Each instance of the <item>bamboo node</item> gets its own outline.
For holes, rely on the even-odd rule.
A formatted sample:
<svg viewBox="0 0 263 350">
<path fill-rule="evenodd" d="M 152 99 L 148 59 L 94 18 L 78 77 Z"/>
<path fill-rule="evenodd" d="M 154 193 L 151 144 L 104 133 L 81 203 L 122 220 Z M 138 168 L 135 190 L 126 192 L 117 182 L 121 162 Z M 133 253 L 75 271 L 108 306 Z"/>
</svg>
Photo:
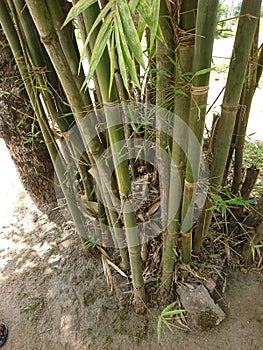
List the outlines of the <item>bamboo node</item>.
<svg viewBox="0 0 263 350">
<path fill-rule="evenodd" d="M 60 132 L 61 134 L 61 138 L 63 139 L 67 139 L 65 138 L 69 137 L 70 133 L 69 134 L 70 130 L 66 130 L 62 132 Z"/>
<path fill-rule="evenodd" d="M 210 86 L 191 86 L 191 94 L 196 96 L 200 96 L 205 94 L 208 93 L 209 87 Z"/>
<path fill-rule="evenodd" d="M 104 107 L 112 107 L 118 105 L 119 101 L 115 101 L 111 102 L 104 101 L 103 104 Z"/>
<path fill-rule="evenodd" d="M 222 108 L 221 106 L 222 112 L 223 110 L 226 111 L 233 112 L 237 112 L 240 107 L 239 103 L 238 105 L 230 105 L 222 104 Z"/>
<path fill-rule="evenodd" d="M 188 182 L 185 178 L 184 182 L 186 187 L 191 188 L 195 188 L 197 184 L 195 181 L 194 183 Z"/>
</svg>

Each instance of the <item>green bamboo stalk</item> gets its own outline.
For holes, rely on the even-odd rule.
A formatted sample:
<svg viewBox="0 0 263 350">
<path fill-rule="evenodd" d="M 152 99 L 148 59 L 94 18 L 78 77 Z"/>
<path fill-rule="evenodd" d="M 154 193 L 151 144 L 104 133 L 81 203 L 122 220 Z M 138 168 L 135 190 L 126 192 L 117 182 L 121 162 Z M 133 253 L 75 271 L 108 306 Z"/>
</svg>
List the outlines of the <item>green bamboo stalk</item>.
<svg viewBox="0 0 263 350">
<path fill-rule="evenodd" d="M 236 126 L 237 131 L 235 136 L 235 151 L 234 170 L 232 186 L 231 190 L 235 194 L 239 192 L 242 181 L 243 171 L 243 154 L 245 142 L 246 132 L 248 122 L 252 103 L 253 97 L 259 82 L 257 79 L 258 55 L 258 44 L 259 24 L 259 20 L 254 38 L 251 53 L 251 57 L 248 66 L 247 78 L 244 84 L 240 102 L 240 108 L 237 114 L 236 122 Z"/>
<path fill-rule="evenodd" d="M 17 28 L 24 55 L 25 57 L 28 46 L 32 67 L 35 74 L 39 81 L 39 86 L 43 87 L 42 94 L 44 97 L 46 105 L 49 110 L 49 115 L 51 119 L 56 122 L 62 132 L 66 131 L 75 124 L 74 117 L 70 114 L 70 110 L 66 105 L 61 103 L 61 102 L 56 94 L 50 94 L 50 87 L 53 89 L 59 90 L 59 84 L 57 75 L 43 46 L 40 41 L 40 39 L 33 21 L 24 0 L 14 0 L 12 4 L 10 0 L 7 0 L 11 7 L 14 4 L 16 11 L 13 10 L 13 19 Z M 27 44 L 23 44 L 25 40 Z M 64 114 L 63 118 L 60 117 Z"/>
<path fill-rule="evenodd" d="M 210 190 L 214 192 L 218 191 L 222 182 L 228 154 L 230 146 L 240 99 L 248 62 L 260 12 L 261 0 L 255 0 L 252 2 L 248 0 L 243 0 L 232 56 L 225 91 L 222 107 L 222 112 L 218 124 L 218 130 L 214 144 L 214 150 L 213 159 L 211 164 L 210 177 Z M 194 238 L 194 250 L 197 254 L 201 247 L 202 243 L 208 232 L 212 217 L 212 211 L 205 210 L 200 217 Z M 205 208 L 209 207 L 208 201 Z"/>
<path fill-rule="evenodd" d="M 96 69 L 96 75 L 98 82 L 99 89 L 103 102 L 109 102 L 118 100 L 118 95 L 115 83 L 114 83 L 111 92 L 111 96 L 109 96 L 109 89 L 108 91 L 109 86 L 110 76 L 110 65 L 109 56 L 107 50 L 105 50 Z M 100 10 L 98 2 L 96 2 L 81 14 L 82 16 L 86 31 L 88 34 L 94 23 L 100 12 Z M 89 44 L 89 48 L 92 53 L 95 43 L 95 42 L 99 32 L 100 26 L 98 25 L 94 30 L 94 31 L 90 37 Z M 74 0 L 74 4 L 78 1 Z M 77 21 L 80 21 L 79 17 Z M 90 54 L 87 52 L 87 56 Z"/>
<path fill-rule="evenodd" d="M 195 50 L 193 64 L 193 81 L 191 89 L 191 103 L 189 121 L 189 126 L 199 142 L 199 147 L 196 147 L 196 143 L 189 133 L 188 143 L 186 177 L 184 187 L 184 191 L 182 207 L 182 223 L 181 227 L 182 243 L 182 258 L 184 263 L 188 264 L 191 260 L 192 242 L 193 212 L 194 214 L 194 199 L 199 175 L 199 171 L 201 160 L 202 144 L 205 120 L 207 99 L 208 95 L 209 71 L 211 64 L 214 35 L 216 27 L 216 16 L 218 4 L 218 0 L 199 0 L 197 11 L 197 22 L 196 31 Z"/>
<path fill-rule="evenodd" d="M 180 17 L 179 25 L 181 29 L 185 31 L 186 33 L 195 34 L 196 26 L 196 18 L 197 10 L 198 0 L 185 0 L 181 2 Z"/>
<path fill-rule="evenodd" d="M 55 29 L 51 20 L 49 11 L 46 5 L 43 1 L 32 1 L 28 0 L 26 2 L 32 17 L 38 30 L 39 34 L 44 45 L 48 53 L 54 67 L 61 82 L 65 92 L 68 100 L 77 119 L 82 117 L 84 109 L 84 104 L 82 99 L 79 93 L 78 87 L 74 78 L 72 74 L 66 57 L 65 56 L 56 33 Z M 41 11 L 38 10 L 41 8 Z"/>
<path fill-rule="evenodd" d="M 50 119 L 59 126 L 62 134 L 68 131 L 68 129 L 74 126 L 74 119 L 69 111 L 70 111 L 52 92 L 49 86 L 54 84 L 58 87 L 58 83 L 56 80 L 57 76 L 47 55 L 45 50 L 40 42 L 38 33 L 37 32 L 33 21 L 26 6 L 24 0 L 14 0 L 15 7 L 18 15 L 17 24 L 17 29 L 21 23 L 23 33 L 21 33 L 26 39 L 26 44 L 24 50 L 29 46 L 31 60 L 33 65 L 33 70 L 38 81 L 37 85 L 41 87 L 41 96 L 43 97 Z M 67 149 L 72 150 L 72 159 L 75 159 L 75 155 L 81 156 L 84 148 L 83 142 L 80 146 L 81 138 L 78 142 Z M 89 182 L 83 179 L 86 191 L 92 191 L 90 185 L 88 188 Z M 86 103 L 92 104 L 89 95 L 87 94 Z M 51 67 L 49 72 L 45 74 L 46 66 Z M 76 162 L 76 164 L 81 174 L 83 171 L 83 166 L 81 169 Z M 66 116 L 61 117 L 64 112 L 68 112 Z M 88 192 L 86 196 L 90 196 Z M 75 148 L 78 147 L 80 151 Z M 51 80 L 49 83 L 49 77 Z M 87 161 L 87 155 L 86 157 L 86 163 Z M 23 40 L 21 40 L 22 44 Z"/>
<path fill-rule="evenodd" d="M 85 112 L 85 104 L 80 94 L 74 77 L 71 73 L 68 63 L 56 34 L 55 28 L 50 20 L 50 15 L 47 6 L 41 1 L 28 1 L 27 4 L 35 23 L 39 33 L 60 80 L 75 117 L 79 124 L 80 124 Z M 104 150 L 104 148 L 98 136 L 94 137 L 96 134 L 95 125 L 89 125 L 85 130 L 88 135 L 83 134 L 84 144 L 87 136 L 89 141 L 87 145 L 94 161 L 100 157 Z M 100 171 L 106 178 L 111 178 L 108 174 L 108 169 L 105 165 Z M 127 254 L 120 251 L 123 263 L 127 268 Z M 115 224 L 116 218 L 112 218 L 112 223 Z M 41 5 L 42 12 L 38 12 Z M 82 135 L 84 131 L 80 129 Z"/>
<path fill-rule="evenodd" d="M 123 146 L 124 135 L 120 117 L 121 113 L 113 109 L 111 104 L 109 109 L 106 106 L 106 118 L 108 127 L 108 131 L 113 157 L 120 196 L 125 230 L 128 247 L 134 293 L 134 304 L 139 308 L 144 308 L 145 297 L 145 293 L 142 274 L 142 270 L 140 241 L 138 229 L 136 222 L 135 212 L 130 200 L 131 192 L 131 184 L 127 161 L 120 161 L 123 157 L 125 160 L 125 152 L 128 152 Z"/>
<path fill-rule="evenodd" d="M 0 22 L 8 41 L 16 62 L 32 105 L 36 112 L 41 130 L 49 152 L 63 192 L 67 200 L 70 212 L 76 224 L 77 230 L 82 237 L 86 237 L 87 231 L 82 217 L 75 204 L 75 200 L 74 191 L 66 186 L 64 181 L 65 165 L 64 159 L 58 156 L 58 148 L 54 139 L 53 134 L 46 119 L 42 104 L 32 88 L 32 77 L 30 81 L 29 78 L 27 66 L 22 54 L 22 49 L 7 8 L 4 2 L 0 2 Z"/>
<path fill-rule="evenodd" d="M 164 243 L 162 262 L 162 294 L 166 296 L 169 292 L 174 278 L 176 279 L 175 263 L 176 259 L 177 243 L 180 234 L 181 212 L 181 205 L 177 204 L 181 202 L 185 172 L 187 144 L 187 126 L 190 109 L 190 85 L 189 80 L 185 73 L 190 72 L 192 69 L 195 36 L 188 33 L 194 34 L 195 26 L 195 17 L 197 6 L 197 1 L 184 1 L 181 6 L 181 10 L 179 22 L 183 35 L 177 38 L 175 56 L 176 54 L 175 67 L 174 98 L 174 113 L 179 120 L 174 121 L 170 179 L 168 211 L 168 221 L 167 236 Z"/>
<path fill-rule="evenodd" d="M 113 105 L 111 104 L 119 100 L 115 84 L 113 83 L 110 97 L 109 94 L 109 85 L 110 77 L 109 66 L 110 68 L 107 52 L 105 52 L 97 66 L 96 71 L 99 86 L 103 102 L 105 106 L 105 112 L 108 129 L 109 141 L 111 146 L 115 168 L 115 170 L 122 208 L 125 208 L 129 201 L 129 197 L 131 194 L 131 184 L 127 161 L 120 161 L 123 154 L 123 141 L 125 140 L 122 122 L 119 118 L 119 116 L 111 107 L 107 108 L 108 104 Z M 142 276 L 142 271 L 140 251 L 137 246 L 130 245 L 132 238 L 129 236 L 133 236 L 139 242 L 137 227 L 129 224 L 136 222 L 135 214 L 134 210 L 130 213 L 123 212 L 124 225 L 128 246 L 134 294 L 134 301 L 137 305 L 141 301 L 145 302 L 145 296 L 144 287 L 141 286 Z M 83 14 L 87 32 L 90 30 L 99 13 L 98 3 L 95 3 Z M 91 36 L 89 43 L 91 51 L 93 50 L 97 34 L 98 34 L 99 26 L 98 27 Z"/>
<path fill-rule="evenodd" d="M 61 47 L 66 59 L 67 59 L 70 70 L 74 78 L 80 94 L 85 105 L 88 111 L 92 105 L 92 102 L 88 90 L 82 90 L 82 86 L 84 79 L 84 72 L 82 66 L 80 63 L 80 57 L 78 48 L 75 37 L 74 31 L 74 27 L 70 24 L 62 28 L 65 19 L 65 15 L 64 11 L 62 7 L 64 2 L 56 0 L 46 0 L 50 15 L 51 15 L 53 24 L 60 43 Z"/>
<path fill-rule="evenodd" d="M 165 0 L 161 0 L 160 2 L 159 25 L 165 39 L 164 41 L 157 39 L 156 44 L 156 66 L 157 70 L 156 89 L 156 103 L 157 107 L 160 107 L 170 110 L 173 108 L 173 99 L 167 97 L 172 95 L 172 79 L 174 75 L 174 67 L 169 58 L 174 56 L 173 55 L 172 49 L 174 45 L 174 36 L 167 6 Z M 163 157 L 163 152 L 167 152 L 169 146 L 170 149 L 168 134 L 170 121 L 168 118 L 169 113 L 164 113 L 163 109 L 159 110 L 157 108 L 156 115 L 157 138 L 156 141 L 157 145 L 156 150 L 156 159 L 159 176 L 159 181 L 161 201 L 161 209 L 162 225 L 166 232 L 167 222 L 168 205 L 169 183 L 169 175 L 170 165 L 167 161 L 167 158 Z"/>
<path fill-rule="evenodd" d="M 82 42 L 85 43 L 85 42 L 87 38 L 87 32 L 84 19 L 86 15 L 87 14 L 83 13 L 77 17 L 77 22 L 80 30 Z M 94 96 L 96 106 L 102 106 L 102 97 L 101 95 L 96 73 L 95 71 L 93 78 L 94 83 L 95 87 Z M 89 42 L 86 47 L 86 55 L 89 62 L 91 57 L 91 52 Z M 78 1 L 79 0 L 74 0 L 72 2 L 74 6 Z M 106 53 L 102 54 L 105 55 L 105 54 Z"/>
</svg>

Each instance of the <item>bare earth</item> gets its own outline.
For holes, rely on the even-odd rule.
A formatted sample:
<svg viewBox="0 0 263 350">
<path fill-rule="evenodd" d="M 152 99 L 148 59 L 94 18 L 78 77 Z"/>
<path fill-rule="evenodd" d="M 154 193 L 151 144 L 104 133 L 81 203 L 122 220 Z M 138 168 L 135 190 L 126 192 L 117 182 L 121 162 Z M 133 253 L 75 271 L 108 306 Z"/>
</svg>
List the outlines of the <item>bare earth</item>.
<svg viewBox="0 0 263 350">
<path fill-rule="evenodd" d="M 160 346 L 157 340 L 157 320 L 161 310 L 150 310 L 144 315 L 138 315 L 129 310 L 120 308 L 109 292 L 104 276 L 100 257 L 89 254 L 84 250 L 81 243 L 70 222 L 58 226 L 50 221 L 36 209 L 17 181 L 7 154 L 1 152 L 0 197 L 2 201 L 0 217 L 0 319 L 5 321 L 9 328 L 9 335 L 3 350 L 68 350 L 101 350 L 181 349 L 194 350 L 246 350 L 263 349 L 263 286 L 258 275 L 252 272 L 243 273 L 239 271 L 229 272 L 223 306 L 228 316 L 217 328 L 203 332 L 187 332 L 175 328 L 173 334 L 163 328 Z"/>
</svg>

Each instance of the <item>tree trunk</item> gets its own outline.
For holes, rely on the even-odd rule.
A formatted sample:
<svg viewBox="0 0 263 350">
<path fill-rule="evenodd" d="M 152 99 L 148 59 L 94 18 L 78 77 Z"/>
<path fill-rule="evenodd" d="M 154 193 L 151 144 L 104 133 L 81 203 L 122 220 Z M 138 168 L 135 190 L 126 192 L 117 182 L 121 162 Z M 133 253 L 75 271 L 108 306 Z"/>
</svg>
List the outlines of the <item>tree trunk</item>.
<svg viewBox="0 0 263 350">
<path fill-rule="evenodd" d="M 15 65 L 12 53 L 8 45 L 2 30 L 0 28 L 0 65 L 1 69 L 0 88 L 0 137 L 3 138 L 16 168 L 23 186 L 39 209 L 44 212 L 48 212 L 53 208 L 57 206 L 54 184 L 54 170 L 45 144 L 43 141 L 38 123 L 35 117 L 26 92 L 18 71 Z M 5 169 L 0 170 L 5 171 Z"/>
</svg>

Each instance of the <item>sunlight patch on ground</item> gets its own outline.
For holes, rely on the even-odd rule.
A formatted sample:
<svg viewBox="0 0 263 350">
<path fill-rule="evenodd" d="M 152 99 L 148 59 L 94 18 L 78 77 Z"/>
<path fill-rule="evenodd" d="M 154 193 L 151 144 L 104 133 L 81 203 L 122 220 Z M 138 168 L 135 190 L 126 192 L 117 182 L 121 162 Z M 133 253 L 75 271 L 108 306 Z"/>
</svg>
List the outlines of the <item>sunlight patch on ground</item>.
<svg viewBox="0 0 263 350">
<path fill-rule="evenodd" d="M 19 179 L 14 165 L 3 140 L 4 139 L 0 139 L 0 230 L 2 225 L 8 225 L 11 219 L 13 211 L 14 206 L 19 196 L 19 192 L 23 190 L 22 184 Z"/>
</svg>

